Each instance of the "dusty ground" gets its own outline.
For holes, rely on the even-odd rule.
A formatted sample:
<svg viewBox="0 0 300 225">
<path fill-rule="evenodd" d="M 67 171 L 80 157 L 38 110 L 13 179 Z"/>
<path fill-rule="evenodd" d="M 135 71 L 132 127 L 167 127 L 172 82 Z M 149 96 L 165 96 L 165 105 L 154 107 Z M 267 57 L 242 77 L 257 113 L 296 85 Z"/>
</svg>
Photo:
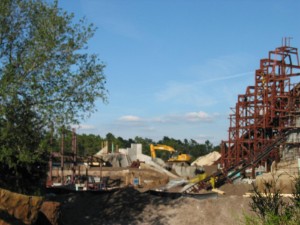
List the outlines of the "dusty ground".
<svg viewBox="0 0 300 225">
<path fill-rule="evenodd" d="M 61 213 L 59 221 L 60 225 L 69 224 L 76 225 L 89 224 L 93 225 L 102 224 L 168 224 L 176 225 L 191 224 L 219 225 L 226 224 L 230 225 L 239 224 L 243 224 L 243 214 L 249 212 L 248 204 L 250 199 L 241 196 L 250 189 L 248 185 L 242 185 L 239 187 L 227 185 L 223 189 L 228 191 L 228 193 L 215 199 L 210 199 L 200 200 L 195 198 L 189 197 L 169 198 L 157 196 L 146 192 L 142 193 L 132 188 L 128 188 L 117 191 L 113 193 L 105 194 L 81 193 L 83 194 L 71 194 L 63 196 L 57 196 L 52 200 L 62 201 Z"/>
<path fill-rule="evenodd" d="M 133 188 L 126 188 L 110 193 L 80 193 L 56 196 L 49 199 L 61 202 L 60 212 L 60 216 L 58 221 L 59 225 L 79 225 L 122 224 L 143 225 L 150 224 L 183 225 L 187 224 L 222 225 L 231 225 L 244 224 L 243 213 L 249 214 L 249 203 L 250 199 L 242 196 L 251 189 L 251 185 L 245 184 L 234 185 L 232 184 L 226 184 L 219 189 L 225 191 L 225 195 L 220 195 L 215 199 L 208 199 L 202 200 L 191 197 L 184 197 L 170 198 L 153 195 L 145 191 L 153 187 L 142 182 L 143 187 L 137 190 Z M 153 177 L 163 176 L 146 170 L 130 169 L 128 180 L 132 177 L 140 177 L 142 181 L 149 180 L 155 180 Z M 111 177 L 117 173 L 110 173 L 110 168 L 105 168 L 104 173 Z M 156 182 L 154 185 L 159 186 Z M 126 180 L 122 180 L 124 184 Z"/>
</svg>

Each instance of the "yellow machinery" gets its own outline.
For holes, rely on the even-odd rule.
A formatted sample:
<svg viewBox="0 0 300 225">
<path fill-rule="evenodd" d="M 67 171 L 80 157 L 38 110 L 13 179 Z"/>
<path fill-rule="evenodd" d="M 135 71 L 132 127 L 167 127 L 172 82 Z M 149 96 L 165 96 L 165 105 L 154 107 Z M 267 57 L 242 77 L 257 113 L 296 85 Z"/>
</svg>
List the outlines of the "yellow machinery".
<svg viewBox="0 0 300 225">
<path fill-rule="evenodd" d="M 199 174 L 194 177 L 188 181 L 191 183 L 195 183 L 199 182 L 203 180 L 207 177 L 207 174 L 205 173 L 201 173 L 203 174 Z"/>
<path fill-rule="evenodd" d="M 175 155 L 176 156 L 171 156 L 171 158 L 169 158 L 168 162 L 173 163 L 178 162 L 182 162 L 189 163 L 191 160 L 191 156 L 187 154 L 180 154 L 182 153 L 177 154 L 177 151 L 172 147 L 165 145 L 156 145 L 150 144 L 150 148 L 151 156 L 154 160 L 156 157 L 156 150 L 158 150 L 167 151 L 171 153 L 171 155 Z"/>
</svg>

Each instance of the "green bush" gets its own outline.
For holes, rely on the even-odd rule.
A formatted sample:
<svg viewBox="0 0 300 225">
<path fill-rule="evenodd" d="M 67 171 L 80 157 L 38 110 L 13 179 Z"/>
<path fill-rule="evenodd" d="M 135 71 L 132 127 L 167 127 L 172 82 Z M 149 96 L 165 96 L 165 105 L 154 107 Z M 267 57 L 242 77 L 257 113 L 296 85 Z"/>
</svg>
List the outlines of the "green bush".
<svg viewBox="0 0 300 225">
<path fill-rule="evenodd" d="M 253 195 L 251 196 L 250 209 L 254 212 L 256 216 L 244 215 L 245 224 L 250 225 L 296 225 L 300 224 L 300 178 L 297 178 L 295 181 L 293 196 L 289 201 L 285 201 L 281 195 L 281 190 L 276 188 L 277 179 L 276 181 L 274 178 L 272 182 L 265 182 L 263 192 L 259 192 L 257 185 L 253 185 Z"/>
</svg>

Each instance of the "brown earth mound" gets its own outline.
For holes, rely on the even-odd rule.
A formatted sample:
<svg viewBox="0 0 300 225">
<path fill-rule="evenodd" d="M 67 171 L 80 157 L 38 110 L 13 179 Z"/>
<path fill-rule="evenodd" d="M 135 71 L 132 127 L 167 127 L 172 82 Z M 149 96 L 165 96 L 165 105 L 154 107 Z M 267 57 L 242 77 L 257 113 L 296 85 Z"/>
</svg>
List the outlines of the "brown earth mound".
<svg viewBox="0 0 300 225">
<path fill-rule="evenodd" d="M 21 223 L 27 224 L 31 224 L 35 222 L 38 216 L 39 210 L 41 206 L 43 199 L 40 197 L 32 196 L 28 196 L 8 191 L 9 190 L 0 189 L 0 223 L 3 224 L 7 223 L 8 224 L 14 223 L 23 224 Z"/>
<path fill-rule="evenodd" d="M 78 193 L 52 197 L 51 201 L 55 200 L 61 202 L 60 212 L 60 216 L 58 220 L 58 224 L 73 224 L 71 225 L 91 224 L 95 225 L 100 224 L 168 224 L 176 225 L 189 224 L 205 224 L 209 225 L 218 224 L 243 224 L 243 212 L 249 213 L 249 203 L 250 199 L 239 196 L 228 195 L 220 197 L 216 199 L 209 199 L 201 200 L 190 197 L 184 197 L 170 198 L 153 195 L 147 192 L 142 193 L 132 188 L 126 188 L 110 193 L 82 193 Z M 231 188 L 228 186 L 228 190 Z"/>
<path fill-rule="evenodd" d="M 113 224 L 131 224 L 135 225 L 142 224 L 168 224 L 172 225 L 193 224 L 203 224 L 210 225 L 217 224 L 222 225 L 231 224 L 244 224 L 243 217 L 244 213 L 250 214 L 249 205 L 250 199 L 242 197 L 243 193 L 248 192 L 248 186 L 243 184 L 237 185 L 228 184 L 222 187 L 226 194 L 214 199 L 206 199 L 202 200 L 191 197 L 164 197 L 153 195 L 148 192 L 140 192 L 133 188 L 125 188 L 109 193 L 76 193 L 64 195 L 48 196 L 43 203 L 39 215 L 38 219 L 35 225 L 45 225 L 49 224 L 58 225 L 80 225 L 84 224 L 88 225 Z M 6 214 L 0 213 L 0 218 L 6 217 L 5 224 L 25 224 Z"/>
</svg>

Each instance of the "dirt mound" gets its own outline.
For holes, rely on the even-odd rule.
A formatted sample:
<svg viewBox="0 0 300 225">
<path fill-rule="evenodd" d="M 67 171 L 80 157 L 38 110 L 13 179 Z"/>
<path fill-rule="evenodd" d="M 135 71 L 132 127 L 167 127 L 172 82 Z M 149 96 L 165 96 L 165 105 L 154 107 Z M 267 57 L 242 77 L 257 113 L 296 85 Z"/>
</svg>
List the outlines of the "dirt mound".
<svg viewBox="0 0 300 225">
<path fill-rule="evenodd" d="M 210 166 L 221 157 L 221 154 L 215 151 L 212 152 L 206 155 L 202 156 L 198 158 L 193 162 L 192 163 L 191 165 L 204 166 Z"/>
<path fill-rule="evenodd" d="M 249 212 L 248 204 L 250 199 L 239 196 L 230 196 L 228 193 L 226 196 L 215 199 L 209 199 L 201 200 L 189 197 L 182 197 L 170 198 L 153 195 L 148 192 L 141 193 L 132 188 L 127 188 L 110 193 L 78 193 L 54 197 L 61 201 L 60 216 L 58 222 L 65 225 L 70 224 L 74 225 L 89 224 L 95 225 L 100 224 L 131 224 L 135 225 L 142 224 L 170 224 L 174 225 L 189 224 L 204 224 L 208 225 L 217 224 L 239 224 L 243 217 L 243 212 Z M 227 189 L 233 189 L 229 185 Z"/>
<path fill-rule="evenodd" d="M 141 193 L 132 188 L 126 188 L 110 193 L 90 193 L 74 194 L 65 196 L 62 204 L 61 211 L 60 224 L 121 224 L 136 224 L 143 221 L 142 213 L 146 206 L 154 204 L 154 202 L 159 202 L 164 201 L 160 198 L 147 193 Z"/>
<path fill-rule="evenodd" d="M 226 184 L 225 184 L 219 188 L 222 191 L 224 191 L 226 196 L 242 196 L 248 192 L 251 192 L 249 191 L 253 190 L 253 186 L 250 184 L 243 183 L 233 184 L 228 183 Z"/>
</svg>

